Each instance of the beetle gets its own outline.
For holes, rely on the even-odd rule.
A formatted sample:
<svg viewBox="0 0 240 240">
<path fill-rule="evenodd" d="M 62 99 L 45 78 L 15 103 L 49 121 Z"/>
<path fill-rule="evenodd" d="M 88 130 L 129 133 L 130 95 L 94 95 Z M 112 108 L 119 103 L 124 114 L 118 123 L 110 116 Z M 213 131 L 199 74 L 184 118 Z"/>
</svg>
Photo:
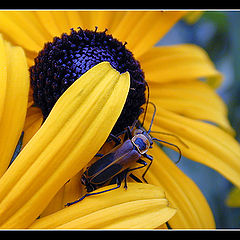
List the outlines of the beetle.
<svg viewBox="0 0 240 240">
<path fill-rule="evenodd" d="M 142 182 L 141 180 L 132 174 L 129 175 L 130 172 L 148 166 L 142 175 L 142 179 L 147 183 L 145 176 L 153 161 L 153 157 L 147 154 L 148 150 L 152 147 L 154 141 L 161 142 L 170 145 L 174 147 L 178 150 L 179 154 L 179 158 L 176 163 L 180 161 L 181 155 L 181 151 L 178 146 L 150 136 L 151 129 L 156 111 L 156 107 L 153 103 L 148 102 L 154 106 L 154 111 L 150 125 L 150 126 L 147 132 L 137 120 L 132 127 L 127 127 L 124 134 L 124 141 L 121 143 L 120 139 L 114 135 L 110 135 L 111 139 L 115 141 L 116 145 L 111 151 L 104 155 L 100 154 L 95 155 L 100 158 L 87 168 L 82 175 L 81 180 L 82 183 L 86 188 L 87 193 L 82 197 L 76 201 L 65 204 L 68 206 L 80 201 L 87 196 L 94 195 L 102 193 L 116 189 L 120 187 L 123 180 L 125 180 L 124 188 L 127 189 L 127 184 L 126 180 L 128 175 L 136 181 L 138 182 Z M 91 193 L 97 189 L 107 185 L 111 185 L 113 184 L 117 184 L 117 186 L 109 189 L 98 192 Z M 150 164 L 147 166 L 147 162 L 142 159 L 142 156 L 150 161 Z M 136 163 L 140 164 L 140 166 L 131 168 Z M 166 133 L 161 133 L 164 134 L 171 135 L 176 137 L 175 135 Z"/>
</svg>

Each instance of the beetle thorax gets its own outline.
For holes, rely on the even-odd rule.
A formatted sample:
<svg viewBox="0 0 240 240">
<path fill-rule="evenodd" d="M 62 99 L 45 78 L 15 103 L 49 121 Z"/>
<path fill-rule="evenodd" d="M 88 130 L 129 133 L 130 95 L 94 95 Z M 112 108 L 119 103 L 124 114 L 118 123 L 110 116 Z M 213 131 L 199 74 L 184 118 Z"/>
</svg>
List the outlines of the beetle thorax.
<svg viewBox="0 0 240 240">
<path fill-rule="evenodd" d="M 131 141 L 133 144 L 137 149 L 140 154 L 143 154 L 147 152 L 150 147 L 150 143 L 148 139 L 145 135 L 141 134 L 138 134 L 134 136 L 131 140 Z"/>
</svg>

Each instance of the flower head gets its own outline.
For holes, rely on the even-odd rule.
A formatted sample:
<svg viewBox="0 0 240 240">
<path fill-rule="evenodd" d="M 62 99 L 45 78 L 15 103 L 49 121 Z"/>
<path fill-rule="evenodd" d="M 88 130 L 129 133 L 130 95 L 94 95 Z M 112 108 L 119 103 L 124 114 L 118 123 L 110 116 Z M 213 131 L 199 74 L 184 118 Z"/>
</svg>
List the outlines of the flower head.
<svg viewBox="0 0 240 240">
<path fill-rule="evenodd" d="M 121 114 L 112 131 L 114 134 L 119 133 L 127 127 L 132 125 L 142 112 L 141 106 L 145 103 L 145 89 L 144 74 L 140 67 L 139 62 L 135 60 L 131 52 L 126 49 L 125 45 L 104 32 L 97 32 L 97 27 L 95 31 L 83 30 L 76 31 L 72 29 L 68 36 L 65 32 L 60 38 L 56 36 L 52 42 L 48 42 L 35 59 L 35 64 L 30 69 L 31 84 L 33 89 L 33 96 L 34 102 L 42 111 L 45 120 L 58 99 L 69 86 L 92 67 L 101 62 L 106 61 L 110 62 L 111 66 L 121 73 L 129 72 L 131 84 L 129 94 Z"/>
<path fill-rule="evenodd" d="M 108 153 L 112 148 L 111 143 L 104 144 L 110 133 L 118 133 L 138 119 L 143 121 L 140 115 L 148 96 L 145 90 L 147 81 L 149 87 L 150 99 L 156 106 L 157 111 L 152 127 L 152 136 L 178 146 L 184 156 L 212 167 L 238 186 L 240 186 L 239 144 L 233 138 L 234 131 L 228 122 L 226 106 L 213 90 L 222 82 L 222 76 L 216 69 L 204 50 L 194 45 L 184 44 L 174 46 L 154 47 L 155 43 L 186 13 L 181 11 L 14 11 L 0 11 L 0 29 L 4 38 L 21 47 L 11 47 L 1 38 L 0 64 L 7 67 L 11 82 L 19 78 L 13 74 L 13 66 L 21 66 L 21 78 L 24 97 L 22 102 L 18 102 L 20 111 L 16 111 L 16 120 L 21 119 L 21 126 L 9 121 L 8 112 L 12 111 L 11 98 L 2 97 L 0 102 L 1 126 L 4 130 L 11 126 L 15 131 L 4 131 L 5 136 L 12 136 L 11 147 L 0 141 L 0 147 L 9 154 L 0 162 L 3 175 L 0 180 L 0 228 L 135 228 L 156 228 L 168 221 L 172 228 L 215 228 L 214 218 L 206 200 L 194 182 L 185 175 L 171 160 L 156 143 L 148 152 L 154 159 L 145 176 L 149 184 L 128 182 L 132 179 L 127 178 L 128 190 L 120 188 L 87 197 L 67 208 L 66 203 L 75 201 L 85 194 L 86 189 L 81 185 L 82 172 L 96 160 L 95 154 L 101 149 Z M 24 129 L 23 144 L 24 148 L 7 170 L 15 145 Z M 14 92 L 6 83 L 6 71 L 1 71 L 2 96 L 10 96 Z M 153 111 L 149 106 L 143 123 L 146 130 L 152 122 Z M 139 167 L 133 174 L 140 180 L 143 173 Z M 27 75 L 25 52 L 30 70 L 30 76 Z M 30 79 L 32 88 L 29 92 L 29 102 L 26 101 Z M 25 126 L 23 122 L 27 110 Z M 102 189 L 110 189 L 110 185 Z M 163 146 L 170 147 L 163 142 Z M 15 93 L 19 96 L 23 93 Z"/>
</svg>

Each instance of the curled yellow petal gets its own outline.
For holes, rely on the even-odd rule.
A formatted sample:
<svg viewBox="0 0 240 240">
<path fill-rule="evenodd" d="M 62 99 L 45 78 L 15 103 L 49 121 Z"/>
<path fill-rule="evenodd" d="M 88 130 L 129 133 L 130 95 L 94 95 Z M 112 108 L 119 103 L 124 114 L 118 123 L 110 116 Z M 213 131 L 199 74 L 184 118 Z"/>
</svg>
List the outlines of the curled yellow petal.
<svg viewBox="0 0 240 240">
<path fill-rule="evenodd" d="M 92 228 L 111 229 L 115 229 L 119 228 L 124 229 L 134 229 L 155 228 L 169 220 L 174 215 L 176 211 L 175 209 L 168 207 L 168 202 L 162 189 L 154 185 L 146 184 L 128 183 L 128 189 L 126 190 L 122 187 L 114 190 L 96 195 L 86 197 L 85 199 L 73 205 L 48 216 L 36 220 L 30 227 L 36 229 L 51 228 L 66 229 L 74 228 L 87 229 Z M 108 186 L 101 189 L 102 190 L 111 188 Z"/>
<path fill-rule="evenodd" d="M 2 38 L 0 36 L 0 40 L 3 45 L 0 48 L 1 54 L 5 53 L 6 57 L 5 65 L 2 66 L 1 71 L 2 78 L 1 81 L 1 85 L 5 84 L 4 88 L 5 86 L 5 91 L 1 98 L 2 110 L 0 118 L 0 175 L 1 177 L 8 167 L 22 132 L 27 109 L 28 100 L 29 84 L 29 77 L 26 59 L 25 55 L 22 49 L 23 48 L 11 46 L 7 41 L 2 42 Z M 4 61 L 1 58 L 0 62 Z"/>
<path fill-rule="evenodd" d="M 47 119 L 39 130 L 21 152 L 0 180 L 0 224 L 1 228 L 24 228 L 31 224 L 48 204 L 52 198 L 61 187 L 90 161 L 103 144 L 107 138 L 119 116 L 126 100 L 130 82 L 129 72 L 121 74 L 112 68 L 108 62 L 102 62 L 91 69 L 79 78 L 58 100 Z"/>
</svg>

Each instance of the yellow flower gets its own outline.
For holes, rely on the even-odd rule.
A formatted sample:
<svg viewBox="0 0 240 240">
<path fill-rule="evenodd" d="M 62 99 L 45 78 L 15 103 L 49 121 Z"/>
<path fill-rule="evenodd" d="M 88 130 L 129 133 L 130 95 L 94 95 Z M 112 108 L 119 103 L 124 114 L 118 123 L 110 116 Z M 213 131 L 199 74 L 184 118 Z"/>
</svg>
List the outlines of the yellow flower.
<svg viewBox="0 0 240 240">
<path fill-rule="evenodd" d="M 82 171 L 98 151 L 108 137 L 121 113 L 130 91 L 130 72 L 121 73 L 112 68 L 110 64 L 104 61 L 91 68 L 70 86 L 57 101 L 49 115 L 43 117 L 40 110 L 32 106 L 33 98 L 29 97 L 27 103 L 29 81 L 24 53 L 19 47 L 6 46 L 6 41 L 1 38 L 1 50 L 0 63 L 6 71 L 1 71 L 1 89 L 0 110 L 4 133 L 1 137 L 0 148 L 7 152 L 5 157 L 0 159 L 0 169 L 3 175 L 0 180 L 0 228 L 56 228 L 60 229 L 81 228 L 156 228 L 168 221 L 172 228 L 215 228 L 214 218 L 206 200 L 194 182 L 185 175 L 156 144 L 148 153 L 154 157 L 154 161 L 146 175 L 149 184 L 137 183 L 129 183 L 127 192 L 122 188 L 89 197 L 69 207 L 65 207 L 66 203 L 74 201 L 83 195 L 83 188 L 80 184 Z M 152 130 L 173 134 L 179 138 L 168 135 L 152 133 L 153 136 L 177 145 L 185 156 L 215 169 L 239 187 L 240 181 L 239 144 L 233 139 L 234 131 L 228 122 L 226 106 L 213 90 L 221 84 L 222 76 L 216 69 L 204 50 L 194 45 L 187 44 L 159 47 L 154 46 L 186 12 L 180 11 L 0 11 L 0 31 L 4 38 L 24 49 L 29 67 L 35 64 L 33 60 L 46 42 L 65 32 L 69 34 L 71 28 L 88 29 L 94 31 L 97 25 L 99 32 L 108 29 L 108 33 L 123 43 L 127 42 L 126 46 L 140 63 L 150 88 L 150 100 L 158 107 Z M 14 94 L 7 83 L 9 73 L 9 83 L 19 78 L 26 83 L 22 85 L 25 97 L 11 105 L 12 101 L 5 97 Z M 24 129 L 23 149 L 8 169 L 14 149 L 21 134 L 22 129 Z M 147 129 L 151 121 L 152 111 L 149 105 L 144 125 Z M 14 110 L 14 122 L 10 122 L 10 118 L 7 112 L 12 112 L 11 106 Z M 24 128 L 23 124 L 28 106 L 28 110 Z M 140 179 L 142 172 L 135 173 Z M 42 117 L 46 119 L 41 127 Z M 20 54 L 12 50 L 17 48 Z M 28 94 L 32 96 L 32 88 Z M 9 136 L 10 141 L 4 141 Z M 18 74 L 14 75 L 16 68 Z M 16 57 L 21 54 L 21 59 Z M 10 132 L 10 127 L 15 129 Z"/>
</svg>

